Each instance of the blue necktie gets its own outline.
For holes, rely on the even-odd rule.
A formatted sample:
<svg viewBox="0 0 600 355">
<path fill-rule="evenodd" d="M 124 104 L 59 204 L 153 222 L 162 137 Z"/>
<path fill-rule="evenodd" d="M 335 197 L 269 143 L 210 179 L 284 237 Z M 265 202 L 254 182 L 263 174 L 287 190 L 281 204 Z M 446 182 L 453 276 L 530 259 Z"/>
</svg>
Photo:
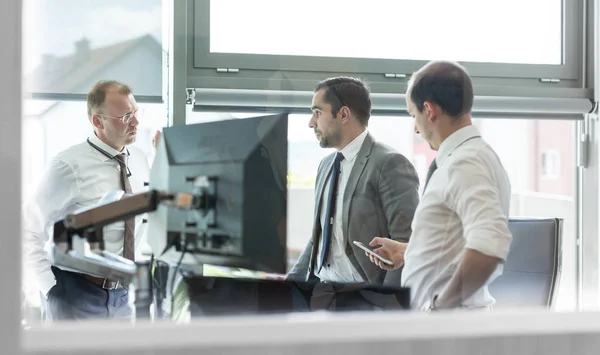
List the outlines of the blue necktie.
<svg viewBox="0 0 600 355">
<path fill-rule="evenodd" d="M 335 207 L 336 205 L 337 191 L 340 169 L 340 161 L 344 158 L 342 154 L 338 152 L 335 158 L 330 176 L 329 190 L 326 211 L 326 215 L 324 223 L 321 241 L 321 250 L 318 261 L 318 271 L 319 273 L 327 258 L 332 238 L 332 232 L 334 225 Z"/>
</svg>

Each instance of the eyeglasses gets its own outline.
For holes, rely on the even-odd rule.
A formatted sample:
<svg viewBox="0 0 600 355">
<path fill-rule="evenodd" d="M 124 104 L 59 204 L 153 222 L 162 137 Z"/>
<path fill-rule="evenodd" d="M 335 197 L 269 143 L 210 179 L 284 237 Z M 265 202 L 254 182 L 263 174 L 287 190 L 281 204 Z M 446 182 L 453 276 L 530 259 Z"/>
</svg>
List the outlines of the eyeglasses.
<svg viewBox="0 0 600 355">
<path fill-rule="evenodd" d="M 121 120 L 122 124 L 127 124 L 131 121 L 134 116 L 136 117 L 140 117 L 143 113 L 143 108 L 137 108 L 137 109 L 131 112 L 119 117 L 110 116 L 102 114 L 97 114 L 100 116 L 115 119 Z"/>
</svg>

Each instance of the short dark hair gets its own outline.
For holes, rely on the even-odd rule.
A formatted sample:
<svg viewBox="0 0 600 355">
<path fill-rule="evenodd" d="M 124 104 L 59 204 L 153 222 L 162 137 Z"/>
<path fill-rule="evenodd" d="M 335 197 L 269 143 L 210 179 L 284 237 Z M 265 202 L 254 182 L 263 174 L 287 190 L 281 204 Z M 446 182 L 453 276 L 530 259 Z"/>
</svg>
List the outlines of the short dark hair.
<svg viewBox="0 0 600 355">
<path fill-rule="evenodd" d="M 421 113 L 424 106 L 424 102 L 429 101 L 435 103 L 446 113 L 453 118 L 457 118 L 467 113 L 471 112 L 474 97 L 472 81 L 465 68 L 457 63 L 448 61 L 435 61 L 428 64 L 412 75 L 409 84 L 410 99 Z"/>
<path fill-rule="evenodd" d="M 361 124 L 367 127 L 371 112 L 371 106 L 370 91 L 367 84 L 358 78 L 340 76 L 326 79 L 318 83 L 313 91 L 316 92 L 322 89 L 327 89 L 325 93 L 325 101 L 332 106 L 332 114 L 336 115 L 343 106 L 347 106 L 353 113 Z"/>
<path fill-rule="evenodd" d="M 97 82 L 88 94 L 87 99 L 87 107 L 88 119 L 92 117 L 94 109 L 99 109 L 103 107 L 106 96 L 107 89 L 114 86 L 118 87 L 119 93 L 124 95 L 128 95 L 132 93 L 132 89 L 127 85 L 122 83 L 115 80 L 102 80 Z"/>
</svg>

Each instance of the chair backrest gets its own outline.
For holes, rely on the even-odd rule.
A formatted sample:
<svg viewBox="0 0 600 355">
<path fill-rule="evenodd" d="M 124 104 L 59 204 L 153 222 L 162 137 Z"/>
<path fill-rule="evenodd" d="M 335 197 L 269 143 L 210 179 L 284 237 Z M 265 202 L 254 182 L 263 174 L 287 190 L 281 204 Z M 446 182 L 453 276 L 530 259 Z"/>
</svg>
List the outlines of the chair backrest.
<svg viewBox="0 0 600 355">
<path fill-rule="evenodd" d="M 561 257 L 562 219 L 554 218 L 510 218 L 509 227 L 513 237 L 509 254 L 504 266 L 503 274 L 491 283 L 488 290 L 497 301 L 494 307 L 517 306 L 541 306 L 550 307 L 555 297 L 560 279 Z"/>
</svg>

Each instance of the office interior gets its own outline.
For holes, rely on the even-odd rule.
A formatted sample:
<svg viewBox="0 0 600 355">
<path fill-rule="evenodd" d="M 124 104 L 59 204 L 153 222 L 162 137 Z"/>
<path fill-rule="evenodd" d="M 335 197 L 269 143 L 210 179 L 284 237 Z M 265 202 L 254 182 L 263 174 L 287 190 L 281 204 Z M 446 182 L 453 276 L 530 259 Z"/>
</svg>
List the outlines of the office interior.
<svg viewBox="0 0 600 355">
<path fill-rule="evenodd" d="M 3 85 L 1 99 L 6 112 L 0 131 L 3 172 L 1 221 L 5 227 L 0 273 L 7 286 L 2 318 L 6 353 L 91 354 L 103 352 L 131 354 L 240 353 L 346 353 L 385 352 L 454 354 L 459 353 L 596 354 L 600 340 L 600 164 L 598 117 L 600 97 L 600 0 L 508 0 L 484 3 L 465 0 L 350 3 L 336 0 L 274 1 L 198 0 L 92 1 L 9 0 L 2 2 L 2 75 L 10 85 Z M 412 160 L 422 184 L 435 153 L 414 131 L 414 122 L 407 112 L 404 93 L 411 74 L 431 59 L 458 60 L 472 75 L 475 90 L 474 123 L 498 154 L 511 179 L 512 189 L 509 226 L 514 238 L 504 274 L 489 288 L 498 302 L 492 313 L 459 311 L 424 313 L 406 309 L 381 312 L 278 312 L 274 314 L 246 314 L 233 303 L 217 316 L 194 316 L 192 299 L 184 297 L 178 304 L 169 296 L 160 307 L 171 311 L 170 319 L 160 319 L 156 304 L 132 325 L 100 321 L 39 327 L 39 295 L 27 287 L 31 281 L 14 265 L 20 265 L 21 231 L 19 222 L 22 202 L 31 194 L 50 159 L 60 151 L 85 139 L 90 131 L 84 118 L 86 93 L 96 80 L 111 78 L 130 84 L 145 117 L 140 123 L 136 145 L 145 152 L 154 171 L 174 170 L 151 145 L 155 130 L 164 130 L 162 144 L 185 142 L 185 136 L 209 126 L 232 133 L 257 117 L 276 116 L 266 135 L 277 136 L 276 129 L 287 125 L 287 140 L 274 142 L 275 150 L 287 149 L 286 201 L 287 226 L 285 251 L 264 251 L 285 256 L 285 269 L 294 263 L 310 237 L 315 174 L 321 159 L 333 151 L 320 148 L 308 124 L 313 87 L 319 80 L 338 75 L 358 76 L 371 84 L 373 111 L 368 131 Z M 247 252 L 247 260 L 206 259 L 201 263 L 192 255 L 183 256 L 205 276 L 226 280 L 249 279 L 282 282 L 272 270 L 281 268 Z M 149 216 L 158 241 L 147 254 L 159 254 L 167 242 L 167 228 Z M 186 286 L 172 264 L 165 276 L 185 294 Z M 167 189 L 170 184 L 157 178 L 149 185 Z M 169 260 L 176 264 L 181 253 L 174 251 Z M 178 216 L 164 212 L 160 218 L 175 220 Z"/>
</svg>

